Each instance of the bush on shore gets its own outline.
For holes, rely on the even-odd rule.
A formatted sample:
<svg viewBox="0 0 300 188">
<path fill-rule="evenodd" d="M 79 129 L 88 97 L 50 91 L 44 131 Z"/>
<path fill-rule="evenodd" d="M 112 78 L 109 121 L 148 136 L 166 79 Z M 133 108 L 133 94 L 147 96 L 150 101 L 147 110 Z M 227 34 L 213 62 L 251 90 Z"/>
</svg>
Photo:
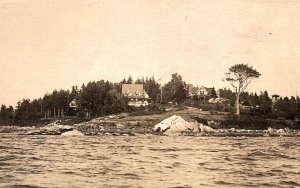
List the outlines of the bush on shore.
<svg viewBox="0 0 300 188">
<path fill-rule="evenodd" d="M 234 115 L 230 115 L 226 120 L 221 122 L 219 128 L 235 128 L 242 129 L 261 130 L 265 130 L 269 128 L 267 127 L 277 128 L 275 129 L 285 128 L 296 129 L 300 129 L 300 121 L 283 120 L 269 119 L 265 119 L 261 117 L 245 115 L 240 116 L 240 117 Z"/>
</svg>

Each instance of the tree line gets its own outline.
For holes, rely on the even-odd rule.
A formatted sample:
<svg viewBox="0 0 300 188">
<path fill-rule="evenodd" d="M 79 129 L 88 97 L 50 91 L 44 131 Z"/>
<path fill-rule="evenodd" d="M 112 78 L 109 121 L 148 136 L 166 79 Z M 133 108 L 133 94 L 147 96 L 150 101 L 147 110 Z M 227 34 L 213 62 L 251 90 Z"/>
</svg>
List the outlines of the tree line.
<svg viewBox="0 0 300 188">
<path fill-rule="evenodd" d="M 82 85 L 80 88 L 77 86 L 72 86 L 71 90 L 54 90 L 50 93 L 46 93 L 43 97 L 34 100 L 24 99 L 18 102 L 14 110 L 13 106 L 6 107 L 5 105 L 1 105 L 0 114 L 0 122 L 8 122 L 32 120 L 36 120 L 44 117 L 45 119 L 62 117 L 75 114 L 69 106 L 70 102 L 75 99 L 78 103 L 78 107 L 76 115 L 81 116 L 99 116 L 122 112 L 130 110 L 125 99 L 121 94 L 122 88 L 122 84 L 131 84 L 135 83 L 144 84 L 144 88 L 154 103 L 159 103 L 161 98 L 160 93 L 160 85 L 154 77 L 138 78 L 135 82 L 130 75 L 127 79 L 124 78 L 121 82 L 117 83 L 102 80 L 98 81 L 92 81 Z"/>
<path fill-rule="evenodd" d="M 188 85 L 183 79 L 181 75 L 174 73 L 171 77 L 170 81 L 162 86 L 154 76 L 134 79 L 130 76 L 126 79 L 124 78 L 121 82 L 115 83 L 103 80 L 97 81 L 92 81 L 82 85 L 81 87 L 76 86 L 72 86 L 71 90 L 54 90 L 50 93 L 46 93 L 43 97 L 34 100 L 24 99 L 18 102 L 14 110 L 13 106 L 6 107 L 5 105 L 1 105 L 0 112 L 0 122 L 10 122 L 32 120 L 36 120 L 42 118 L 57 118 L 72 115 L 84 116 L 88 117 L 92 116 L 96 117 L 115 113 L 126 112 L 130 112 L 131 108 L 127 105 L 127 101 L 121 93 L 122 91 L 122 84 L 143 84 L 145 90 L 150 97 L 153 105 L 166 104 L 170 102 L 180 104 L 182 103 L 188 105 L 197 104 L 200 108 L 205 102 L 209 107 L 208 99 L 217 97 L 216 91 L 213 89 L 210 96 L 204 101 L 194 102 L 200 99 L 196 98 L 192 99 L 188 98 Z M 294 111 L 300 107 L 295 97 L 287 98 L 289 97 L 280 98 L 278 102 L 273 105 L 272 101 L 267 91 L 261 92 L 260 94 L 243 91 L 239 94 L 238 98 L 239 104 L 246 102 L 255 107 L 255 112 L 263 114 L 269 114 L 275 109 L 279 112 L 289 112 Z M 236 106 L 237 96 L 236 92 L 226 88 L 218 90 L 219 97 L 228 99 L 230 108 Z M 75 115 L 73 110 L 69 108 L 69 103 L 75 99 L 78 103 L 78 108 Z M 222 108 L 217 108 L 216 110 L 227 111 L 223 104 Z"/>
</svg>

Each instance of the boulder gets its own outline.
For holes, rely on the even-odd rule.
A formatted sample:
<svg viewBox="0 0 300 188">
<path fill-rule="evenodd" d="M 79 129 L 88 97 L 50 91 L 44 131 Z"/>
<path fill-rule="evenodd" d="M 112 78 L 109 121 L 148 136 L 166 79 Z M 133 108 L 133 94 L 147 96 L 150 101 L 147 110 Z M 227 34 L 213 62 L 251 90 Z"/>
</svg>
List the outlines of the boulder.
<svg viewBox="0 0 300 188">
<path fill-rule="evenodd" d="M 159 132 L 163 132 L 163 134 L 168 135 L 182 135 L 182 133 L 198 133 L 199 131 L 199 127 L 198 123 L 185 121 L 181 116 L 178 116 L 174 115 L 166 119 L 154 126 L 154 131 Z"/>
<path fill-rule="evenodd" d="M 40 128 L 29 131 L 26 133 L 24 134 L 33 135 L 60 135 L 61 133 L 73 130 L 73 127 L 68 125 L 61 125 L 60 123 L 56 121 L 57 122 L 51 123 L 49 124 L 44 127 L 40 127 Z"/>
<path fill-rule="evenodd" d="M 207 122 L 208 126 L 216 128 L 220 126 L 220 123 L 216 121 L 212 120 L 210 121 L 208 120 Z"/>
<path fill-rule="evenodd" d="M 277 132 L 276 133 L 282 134 L 286 132 L 285 131 L 284 129 L 279 129 L 275 131 Z"/>
<path fill-rule="evenodd" d="M 49 132 L 56 132 L 69 131 L 73 129 L 73 127 L 68 125 L 53 124 L 49 124 L 45 126 L 44 129 Z"/>
<path fill-rule="evenodd" d="M 118 123 L 116 124 L 117 128 L 121 128 L 119 129 L 126 127 L 122 124 Z"/>
<path fill-rule="evenodd" d="M 77 130 L 70 130 L 72 131 L 68 131 L 61 134 L 63 136 L 83 136 L 85 135 L 81 132 Z"/>
<path fill-rule="evenodd" d="M 206 125 L 200 124 L 199 126 L 201 133 L 202 134 L 206 134 L 214 133 L 218 132 L 214 129 Z"/>
<path fill-rule="evenodd" d="M 275 133 L 275 130 L 272 128 L 270 126 L 267 130 L 267 133 L 271 134 Z"/>
</svg>

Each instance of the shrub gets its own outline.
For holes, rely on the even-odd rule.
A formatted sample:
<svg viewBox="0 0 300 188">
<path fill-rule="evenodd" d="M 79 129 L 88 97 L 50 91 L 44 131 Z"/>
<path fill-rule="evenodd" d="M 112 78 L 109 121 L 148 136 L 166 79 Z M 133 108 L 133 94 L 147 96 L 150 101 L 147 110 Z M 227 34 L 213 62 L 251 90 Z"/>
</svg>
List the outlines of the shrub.
<svg viewBox="0 0 300 188">
<path fill-rule="evenodd" d="M 228 116 L 228 117 L 225 121 L 221 122 L 221 127 L 224 128 L 233 128 L 231 127 L 242 129 L 254 129 L 263 130 L 268 128 L 269 126 L 268 122 L 266 119 L 260 118 L 253 116 L 243 116 L 243 115 L 239 117 L 234 115 L 230 116 Z"/>
</svg>

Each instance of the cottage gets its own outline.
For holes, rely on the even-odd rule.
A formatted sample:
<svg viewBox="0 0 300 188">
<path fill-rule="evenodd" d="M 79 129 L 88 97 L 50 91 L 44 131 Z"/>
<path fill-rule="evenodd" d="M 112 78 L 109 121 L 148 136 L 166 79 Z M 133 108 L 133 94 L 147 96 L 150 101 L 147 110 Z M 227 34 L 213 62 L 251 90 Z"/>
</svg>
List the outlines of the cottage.
<svg viewBox="0 0 300 188">
<path fill-rule="evenodd" d="M 197 87 L 193 86 L 189 86 L 188 89 L 188 96 L 191 97 L 197 96 L 199 99 L 204 100 L 209 99 L 211 96 L 214 90 L 214 88 L 210 88 L 202 86 L 199 89 L 198 85 Z"/>
<path fill-rule="evenodd" d="M 249 101 L 245 101 L 241 103 L 241 110 L 245 112 L 249 112 L 250 111 L 254 108 L 252 104 L 251 106 L 251 103 Z"/>
<path fill-rule="evenodd" d="M 74 99 L 69 103 L 69 107 L 73 109 L 77 109 L 78 107 L 78 101 L 75 99 Z"/>
<path fill-rule="evenodd" d="M 78 113 L 79 103 L 77 99 L 73 99 L 69 104 L 68 114 L 72 116 L 74 116 L 78 115 Z"/>
<path fill-rule="evenodd" d="M 122 84 L 122 93 L 124 97 L 128 99 L 128 105 L 131 106 L 137 107 L 144 106 L 148 106 L 151 100 L 149 96 L 144 89 L 144 88 L 143 84 Z"/>
<path fill-rule="evenodd" d="M 280 96 L 276 94 L 272 95 L 272 102 L 274 105 L 277 101 L 278 102 Z"/>
</svg>

